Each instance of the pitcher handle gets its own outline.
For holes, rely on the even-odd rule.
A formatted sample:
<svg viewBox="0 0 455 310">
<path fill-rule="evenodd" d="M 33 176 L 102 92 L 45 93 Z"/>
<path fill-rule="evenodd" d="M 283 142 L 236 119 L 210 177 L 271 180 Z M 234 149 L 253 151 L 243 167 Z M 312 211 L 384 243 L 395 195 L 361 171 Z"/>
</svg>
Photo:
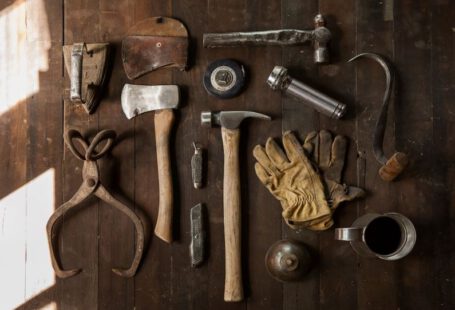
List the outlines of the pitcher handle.
<svg viewBox="0 0 455 310">
<path fill-rule="evenodd" d="M 335 231 L 335 240 L 346 241 L 358 241 L 362 240 L 363 229 L 365 229 L 362 227 L 350 227 L 346 228 L 336 228 Z"/>
</svg>

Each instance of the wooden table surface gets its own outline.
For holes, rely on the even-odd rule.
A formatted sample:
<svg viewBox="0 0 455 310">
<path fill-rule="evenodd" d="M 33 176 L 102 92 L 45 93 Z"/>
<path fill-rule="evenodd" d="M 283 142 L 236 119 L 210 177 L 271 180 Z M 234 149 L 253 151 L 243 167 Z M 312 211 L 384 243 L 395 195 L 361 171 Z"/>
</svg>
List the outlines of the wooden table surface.
<svg viewBox="0 0 455 310">
<path fill-rule="evenodd" d="M 128 219 L 104 203 L 92 199 L 81 207 L 80 211 L 65 218 L 60 236 L 62 263 L 67 268 L 82 266 L 84 272 L 66 280 L 56 279 L 55 284 L 28 298 L 26 293 L 16 308 L 37 309 L 52 303 L 56 309 L 437 309 L 455 309 L 455 236 L 454 147 L 455 106 L 451 102 L 455 96 L 455 1 L 445 0 L 362 1 L 358 0 L 269 0 L 257 1 L 235 0 L 114 0 L 87 1 L 77 0 L 0 0 L 0 23 L 15 6 L 26 3 L 26 19 L 33 15 L 44 28 L 26 28 L 27 39 L 47 43 L 47 67 L 39 71 L 39 90 L 21 100 L 0 115 L 0 198 L 5 198 L 49 169 L 54 171 L 54 208 L 69 199 L 80 185 L 82 165 L 63 144 L 62 135 L 65 128 L 75 128 L 92 135 L 100 129 L 114 129 L 120 136 L 111 156 L 102 163 L 103 180 L 116 195 L 145 211 L 153 224 L 157 217 L 158 190 L 153 119 L 152 112 L 127 121 L 120 107 L 120 92 L 127 79 L 121 64 L 121 41 L 130 27 L 142 19 L 153 16 L 172 16 L 185 22 L 191 36 L 190 69 L 186 72 L 159 70 L 133 82 L 137 84 L 178 84 L 184 91 L 183 107 L 177 112 L 177 125 L 172 139 L 175 195 L 175 243 L 169 245 L 154 237 L 150 241 L 141 267 L 134 278 L 124 279 L 111 272 L 111 267 L 128 266 L 134 253 L 134 227 Z M 291 130 L 303 138 L 309 131 L 324 129 L 350 137 L 350 146 L 345 173 L 346 183 L 363 187 L 369 193 L 365 200 L 344 204 L 335 214 L 335 226 L 349 226 L 358 216 L 370 212 L 401 212 L 415 223 L 418 236 L 414 251 L 402 261 L 388 262 L 358 257 L 347 243 L 334 241 L 334 229 L 325 232 L 293 231 L 282 222 L 280 205 L 259 182 L 254 173 L 253 146 L 264 143 L 269 136 L 279 138 L 284 131 Z M 271 115 L 272 122 L 249 120 L 242 125 L 241 155 L 243 272 L 246 297 L 244 302 L 228 304 L 223 301 L 224 273 L 224 246 L 222 206 L 223 154 L 220 130 L 200 127 L 201 110 L 251 110 Z M 110 42 L 115 48 L 114 63 L 106 94 L 95 114 L 88 116 L 82 108 L 67 101 L 63 91 L 70 85 L 63 65 L 62 45 L 83 42 Z M 334 37 L 331 43 L 331 64 L 314 66 L 311 46 L 203 49 L 202 33 L 290 28 L 309 29 L 318 11 L 326 16 Z M 411 158 L 410 168 L 394 183 L 385 183 L 377 174 L 379 166 L 372 154 L 372 136 L 385 85 L 382 68 L 369 60 L 348 65 L 347 60 L 360 52 L 380 53 L 392 61 L 396 70 L 397 94 L 390 110 L 385 142 L 388 155 L 395 149 L 408 153 Z M 265 82 L 275 64 L 288 67 L 291 75 L 348 104 L 348 112 L 344 120 L 332 120 L 270 89 Z M 309 275 L 298 283 L 282 284 L 268 276 L 263 259 L 269 246 L 283 238 L 301 240 L 310 248 L 316 263 Z M 237 98 L 223 101 L 207 95 L 202 85 L 202 77 L 208 63 L 220 58 L 233 58 L 244 64 L 247 70 L 248 82 L 245 92 Z M 209 215 L 209 258 L 199 269 L 191 269 L 188 249 L 190 238 L 189 208 L 200 202 L 206 203 Z M 199 142 L 208 150 L 208 185 L 199 191 L 192 188 L 190 164 L 193 140 Z M 40 213 L 40 204 L 27 202 L 24 222 L 17 223 L 18 231 L 27 230 L 35 219 L 29 214 Z M 21 72 L 2 71 L 1 91 L 5 91 L 6 80 Z M 20 262 L 25 280 L 33 270 L 25 257 Z M 33 243 L 33 236 L 21 235 L 11 240 L 26 244 Z M 0 305 L 10 293 L 6 284 L 0 292 Z M 0 212 L 0 222 L 11 221 L 7 212 Z M 37 55 L 27 54 L 28 69 Z M 48 37 L 32 36 L 48 30 Z M 2 256 L 10 250 L 2 246 Z M 29 284 L 24 280 L 24 293 Z"/>
</svg>

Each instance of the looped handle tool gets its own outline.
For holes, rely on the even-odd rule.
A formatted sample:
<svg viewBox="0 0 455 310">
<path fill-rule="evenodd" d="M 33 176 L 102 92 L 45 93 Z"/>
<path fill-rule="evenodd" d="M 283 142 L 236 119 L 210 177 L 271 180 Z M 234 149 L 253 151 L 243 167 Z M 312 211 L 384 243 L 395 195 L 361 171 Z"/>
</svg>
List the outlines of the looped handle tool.
<svg viewBox="0 0 455 310">
<path fill-rule="evenodd" d="M 407 155 L 401 152 L 396 152 L 389 158 L 386 157 L 384 153 L 383 146 L 384 137 L 387 121 L 387 114 L 392 88 L 394 77 L 391 69 L 388 63 L 379 55 L 372 53 L 362 53 L 347 61 L 351 62 L 360 58 L 364 57 L 372 59 L 379 63 L 384 70 L 386 78 L 386 86 L 381 111 L 378 119 L 376 125 L 373 140 L 373 149 L 376 160 L 383 165 L 382 166 L 379 171 L 380 177 L 385 181 L 393 181 L 397 176 L 401 174 L 408 164 L 409 160 Z"/>
<path fill-rule="evenodd" d="M 66 144 L 70 150 L 75 156 L 81 160 L 97 160 L 104 156 L 109 150 L 112 146 L 116 135 L 115 131 L 111 130 L 101 130 L 93 139 L 89 146 L 82 136 L 78 131 L 74 129 L 69 129 L 64 135 L 64 140 Z M 85 154 L 83 154 L 78 150 L 74 144 L 73 140 L 77 141 L 81 145 L 85 152 Z M 104 140 L 107 140 L 104 146 L 101 151 L 97 152 L 96 151 L 97 146 Z"/>
<path fill-rule="evenodd" d="M 52 264 L 57 276 L 61 278 L 65 278 L 73 276 L 82 271 L 79 269 L 63 270 L 56 258 L 55 241 L 56 234 L 54 231 L 54 226 L 61 217 L 69 210 L 78 205 L 90 196 L 94 195 L 108 204 L 112 206 L 127 216 L 134 224 L 136 232 L 136 246 L 135 255 L 129 268 L 125 269 L 115 268 L 111 270 L 117 274 L 124 277 L 130 277 L 134 276 L 140 263 L 143 254 L 145 239 L 145 225 L 137 215 L 129 208 L 110 194 L 105 187 L 101 184 L 99 176 L 99 169 L 96 161 L 105 155 L 113 145 L 116 134 L 113 130 L 103 130 L 96 135 L 90 144 L 85 140 L 79 131 L 72 129 L 64 133 L 64 141 L 72 153 L 79 159 L 84 161 L 82 172 L 83 181 L 80 187 L 71 199 L 58 208 L 50 217 L 47 224 L 47 232 Z M 75 145 L 76 140 L 82 148 L 84 153 L 79 150 Z M 97 152 L 96 148 L 102 144 L 101 150 Z"/>
</svg>

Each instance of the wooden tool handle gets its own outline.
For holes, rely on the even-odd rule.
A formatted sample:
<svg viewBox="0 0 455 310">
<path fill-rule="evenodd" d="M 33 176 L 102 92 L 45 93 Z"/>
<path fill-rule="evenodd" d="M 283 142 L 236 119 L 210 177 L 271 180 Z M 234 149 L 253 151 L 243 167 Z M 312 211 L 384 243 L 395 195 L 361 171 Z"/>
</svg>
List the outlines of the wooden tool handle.
<svg viewBox="0 0 455 310">
<path fill-rule="evenodd" d="M 172 109 L 166 109 L 155 112 L 155 116 L 154 120 L 155 124 L 155 136 L 157 156 L 158 175 L 159 187 L 159 207 L 158 216 L 155 228 L 155 235 L 164 241 L 169 243 L 172 242 L 172 227 L 173 197 L 172 174 L 170 163 L 169 139 L 171 130 L 174 120 L 174 115 Z"/>
<path fill-rule="evenodd" d="M 381 178 L 385 181 L 392 181 L 400 174 L 401 174 L 408 164 L 408 158 L 406 154 L 399 152 L 395 152 L 389 159 L 386 164 L 381 167 L 379 171 L 379 174 Z"/>
<path fill-rule="evenodd" d="M 224 151 L 224 172 L 223 195 L 224 221 L 225 249 L 225 285 L 224 300 L 228 302 L 241 301 L 243 298 L 243 292 L 241 268 L 241 212 L 240 208 L 241 202 L 240 181 L 239 158 L 238 154 L 239 148 L 240 133 L 239 129 L 230 130 L 232 129 L 221 128 Z"/>
</svg>

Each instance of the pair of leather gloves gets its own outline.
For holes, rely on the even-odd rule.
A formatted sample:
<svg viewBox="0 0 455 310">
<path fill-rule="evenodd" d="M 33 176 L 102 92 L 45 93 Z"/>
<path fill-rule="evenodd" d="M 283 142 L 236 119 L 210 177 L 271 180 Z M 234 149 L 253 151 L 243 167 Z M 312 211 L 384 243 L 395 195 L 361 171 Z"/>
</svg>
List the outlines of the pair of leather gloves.
<svg viewBox="0 0 455 310">
<path fill-rule="evenodd" d="M 255 168 L 258 178 L 281 203 L 283 210 L 282 215 L 288 225 L 295 229 L 305 228 L 317 231 L 329 229 L 333 224 L 332 214 L 342 202 L 362 197 L 366 194 L 362 189 L 342 184 L 341 180 L 347 149 L 347 141 L 345 137 L 337 135 L 334 140 L 328 131 L 324 130 L 308 134 L 302 146 L 292 132 L 284 132 L 282 139 L 284 150 L 270 137 L 267 141 L 265 147 L 258 145 L 253 149 L 253 154 L 257 161 Z"/>
</svg>

